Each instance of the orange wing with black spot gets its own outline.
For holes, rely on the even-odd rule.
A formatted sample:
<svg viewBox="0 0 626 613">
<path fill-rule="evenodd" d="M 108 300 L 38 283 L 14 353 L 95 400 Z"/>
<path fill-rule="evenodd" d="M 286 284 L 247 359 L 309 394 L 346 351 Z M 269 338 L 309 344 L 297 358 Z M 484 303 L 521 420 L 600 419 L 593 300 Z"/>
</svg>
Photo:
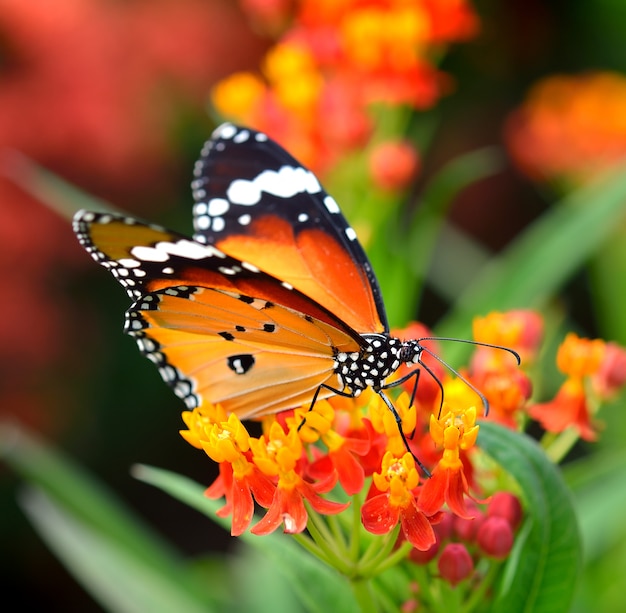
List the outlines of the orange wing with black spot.
<svg viewBox="0 0 626 613">
<path fill-rule="evenodd" d="M 195 236 L 191 238 L 129 217 L 82 211 L 75 216 L 74 229 L 82 246 L 121 283 L 134 301 L 126 315 L 126 331 L 137 340 L 141 352 L 154 362 L 163 378 L 191 409 L 205 401 L 221 404 L 244 419 L 311 403 L 315 395 L 327 397 L 338 384 L 336 354 L 355 354 L 366 344 L 361 334 L 388 332 L 388 328 L 378 285 L 364 252 L 333 199 L 324 192 L 314 175 L 261 133 L 226 124 L 217 129 L 197 165 L 193 184 Z"/>
</svg>

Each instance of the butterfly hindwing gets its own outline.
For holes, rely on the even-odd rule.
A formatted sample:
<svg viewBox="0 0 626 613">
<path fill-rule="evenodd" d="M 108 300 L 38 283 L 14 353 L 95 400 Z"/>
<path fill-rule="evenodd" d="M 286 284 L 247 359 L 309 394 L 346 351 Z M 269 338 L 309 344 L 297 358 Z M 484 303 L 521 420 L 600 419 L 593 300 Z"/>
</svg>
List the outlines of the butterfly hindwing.
<svg viewBox="0 0 626 613">
<path fill-rule="evenodd" d="M 323 384 L 333 386 L 335 379 L 333 352 L 358 350 L 354 340 L 334 327 L 285 307 L 247 296 L 209 288 L 184 286 L 164 289 L 147 295 L 136 301 L 127 314 L 126 331 L 137 339 L 140 350 L 157 365 L 163 378 L 190 407 L 195 406 L 204 399 L 221 404 L 227 411 L 236 413 L 241 419 L 283 410 L 311 402 L 316 391 Z M 326 389 L 320 397 L 331 394 Z"/>
<path fill-rule="evenodd" d="M 227 254 L 245 260 L 289 284 L 341 318 L 350 327 L 362 333 L 377 333 L 389 331 L 379 287 L 371 266 L 353 230 L 342 215 L 336 202 L 323 189 L 315 176 L 278 145 L 262 133 L 228 124 L 218 127 L 205 147 L 194 171 L 193 191 L 195 200 L 194 217 L 195 238 L 200 242 L 214 245 Z"/>
</svg>

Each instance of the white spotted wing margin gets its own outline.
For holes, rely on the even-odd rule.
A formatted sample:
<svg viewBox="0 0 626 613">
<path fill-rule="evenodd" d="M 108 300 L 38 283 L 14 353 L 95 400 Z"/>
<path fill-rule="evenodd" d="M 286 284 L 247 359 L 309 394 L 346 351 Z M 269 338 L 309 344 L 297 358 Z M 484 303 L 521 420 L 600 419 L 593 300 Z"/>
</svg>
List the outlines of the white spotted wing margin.
<svg viewBox="0 0 626 613">
<path fill-rule="evenodd" d="M 337 385 L 334 355 L 339 352 L 356 350 L 354 340 L 334 327 L 312 317 L 266 300 L 226 291 L 202 287 L 181 286 L 172 287 L 148 294 L 136 301 L 127 312 L 125 331 L 136 339 L 140 352 L 155 364 L 164 380 L 190 409 L 206 400 L 222 406 L 242 419 L 256 417 L 311 403 L 314 397 L 323 398 L 334 394 L 329 388 Z"/>
</svg>

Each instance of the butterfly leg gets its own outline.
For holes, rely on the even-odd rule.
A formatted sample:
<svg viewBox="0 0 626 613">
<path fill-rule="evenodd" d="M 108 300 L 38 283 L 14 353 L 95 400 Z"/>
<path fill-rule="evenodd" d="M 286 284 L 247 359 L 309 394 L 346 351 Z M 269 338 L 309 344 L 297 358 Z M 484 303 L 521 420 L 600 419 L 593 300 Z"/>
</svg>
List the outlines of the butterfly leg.
<svg viewBox="0 0 626 613">
<path fill-rule="evenodd" d="M 318 396 L 322 388 L 326 389 L 332 392 L 337 395 L 345 397 L 354 398 L 354 393 L 344 392 L 343 390 L 339 390 L 325 384 L 321 384 L 315 392 L 308 411 L 309 412 L 313 409 L 317 401 Z M 298 427 L 298 432 L 303 427 L 306 422 L 306 417 L 303 418 Z"/>
<path fill-rule="evenodd" d="M 388 389 L 397 387 L 401 385 L 409 380 L 413 377 L 415 378 L 412 391 L 410 398 L 409 407 L 412 407 L 415 399 L 416 394 L 421 371 L 421 368 L 417 368 L 408 374 L 396 380 L 384 385 L 383 389 Z"/>
<path fill-rule="evenodd" d="M 440 380 L 430 368 L 422 362 L 420 360 L 420 367 L 415 369 L 406 375 L 397 380 L 385 385 L 382 389 L 387 389 L 399 386 L 407 381 L 412 377 L 415 377 L 415 380 L 410 400 L 409 406 L 413 406 L 417 390 L 420 374 L 422 367 L 429 374 L 438 385 L 440 392 L 440 401 L 438 413 L 438 418 L 440 417 L 444 398 L 444 393 L 443 386 Z"/>
<path fill-rule="evenodd" d="M 410 448 L 406 437 L 402 429 L 402 420 L 390 399 L 384 394 L 383 390 L 376 391 L 391 412 L 395 419 L 399 433 L 407 451 L 412 455 L 415 461 L 424 473 L 426 477 L 430 478 L 431 474 L 430 472 L 413 452 Z"/>
<path fill-rule="evenodd" d="M 376 391 L 391 412 L 396 422 L 399 433 L 406 449 L 413 457 L 415 461 L 423 472 L 426 477 L 431 478 L 431 473 L 423 464 L 410 448 L 406 437 L 402 429 L 402 420 L 390 399 L 384 393 L 382 389 Z M 325 384 L 322 384 L 317 388 L 308 411 L 312 410 L 317 400 L 319 393 L 322 388 L 326 389 L 340 396 L 351 398 L 355 397 L 353 393 L 339 390 Z M 416 377 L 415 389 L 417 386 L 417 380 L 419 377 L 419 369 L 417 369 L 400 380 L 385 387 L 394 387 L 407 380 L 412 376 Z M 304 417 L 298 427 L 298 431 L 303 427 L 306 422 L 306 417 Z"/>
</svg>

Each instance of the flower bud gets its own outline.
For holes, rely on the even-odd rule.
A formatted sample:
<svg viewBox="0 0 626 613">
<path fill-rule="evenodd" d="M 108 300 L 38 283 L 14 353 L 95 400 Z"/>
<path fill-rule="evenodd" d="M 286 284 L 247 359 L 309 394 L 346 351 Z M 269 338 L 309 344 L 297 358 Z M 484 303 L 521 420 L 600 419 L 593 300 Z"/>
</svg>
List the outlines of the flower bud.
<svg viewBox="0 0 626 613">
<path fill-rule="evenodd" d="M 374 183 L 382 189 L 392 191 L 401 190 L 407 187 L 417 175 L 420 164 L 418 152 L 411 143 L 404 141 L 389 141 L 375 146 L 371 153 L 369 162 L 370 170 Z"/>
<path fill-rule="evenodd" d="M 519 499 L 514 495 L 508 492 L 497 492 L 490 500 L 487 510 L 487 517 L 501 517 L 507 520 L 513 531 L 518 528 L 522 520 L 523 512 Z"/>
<path fill-rule="evenodd" d="M 463 544 L 455 543 L 449 543 L 444 549 L 438 561 L 438 567 L 441 577 L 449 582 L 452 586 L 456 586 L 459 582 L 469 577 L 472 573 L 474 569 L 473 561 L 469 553 Z"/>
<path fill-rule="evenodd" d="M 453 516 L 453 531 L 457 538 L 462 541 L 468 543 L 472 543 L 476 536 L 478 530 L 485 518 L 484 514 L 480 510 L 475 504 L 470 501 L 467 501 L 467 506 L 473 518 L 465 518 L 457 516 Z"/>
<path fill-rule="evenodd" d="M 477 532 L 476 539 L 478 545 L 483 552 L 488 556 L 499 560 L 507 557 L 511 550 L 513 545 L 514 539 L 512 527 L 504 517 L 491 516 L 484 521 Z"/>
<path fill-rule="evenodd" d="M 623 387 L 626 382 L 626 350 L 615 343 L 606 343 L 604 355 L 598 371 L 593 377 L 593 385 L 595 390 L 602 399 L 610 399 Z"/>
</svg>

